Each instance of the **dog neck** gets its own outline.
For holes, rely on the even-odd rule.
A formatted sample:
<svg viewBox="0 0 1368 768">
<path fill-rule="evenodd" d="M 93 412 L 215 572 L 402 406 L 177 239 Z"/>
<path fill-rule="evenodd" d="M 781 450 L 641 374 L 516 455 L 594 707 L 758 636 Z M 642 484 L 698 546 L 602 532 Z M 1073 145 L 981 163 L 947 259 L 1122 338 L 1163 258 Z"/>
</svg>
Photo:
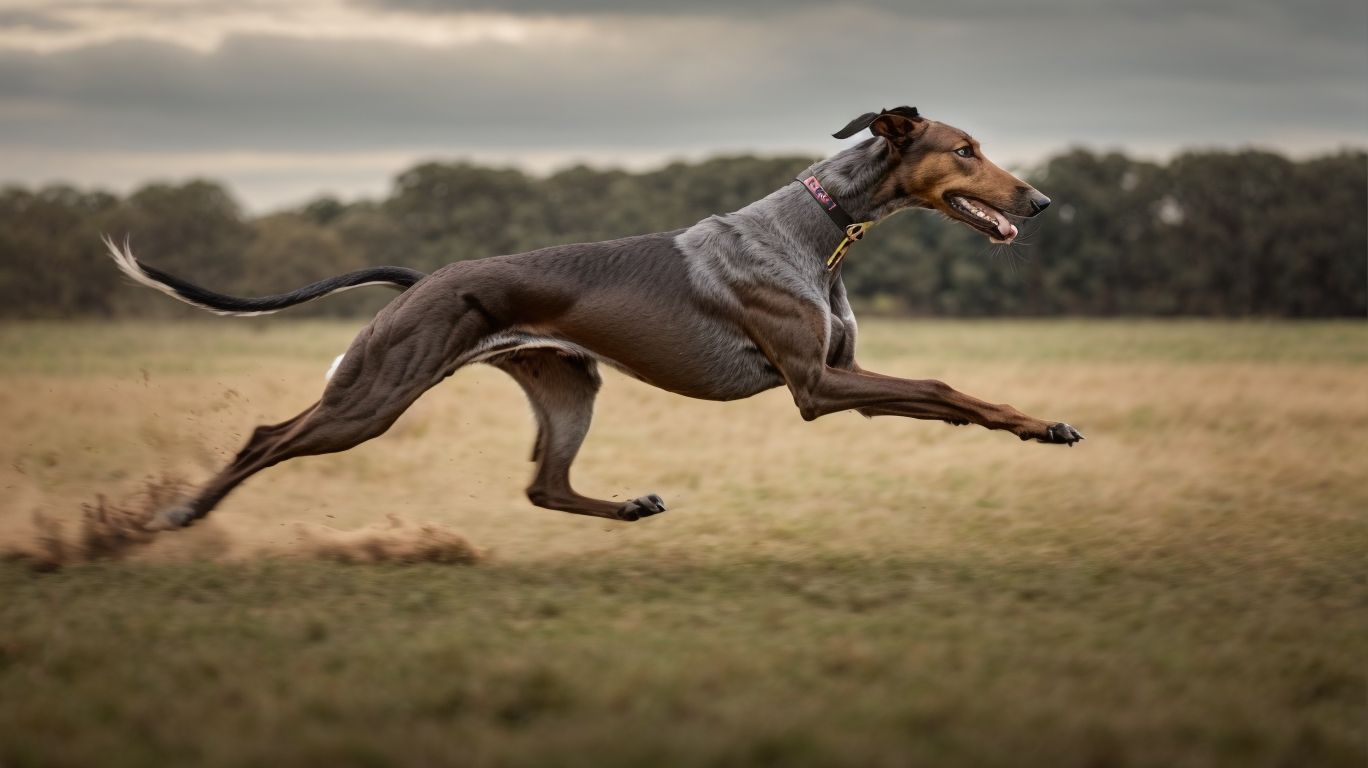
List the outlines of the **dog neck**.
<svg viewBox="0 0 1368 768">
<path fill-rule="evenodd" d="M 815 176 L 843 209 L 856 221 L 876 221 L 892 212 L 874 202 L 874 192 L 896 163 L 896 159 L 891 153 L 885 140 L 872 138 L 808 167 L 799 177 Z"/>
<path fill-rule="evenodd" d="M 808 167 L 796 177 L 799 179 L 814 177 L 837 204 L 854 222 L 876 222 L 893 211 L 875 203 L 874 192 L 896 163 L 884 140 L 872 138 Z M 770 226 L 786 235 L 789 240 L 802 243 L 800 258 L 807 262 L 816 257 L 825 264 L 830 260 L 833 250 L 846 236 L 845 231 L 803 185 L 792 183 L 736 213 L 750 213 L 764 217 Z"/>
<path fill-rule="evenodd" d="M 675 238 L 678 248 L 697 257 L 698 269 L 735 278 L 762 273 L 789 284 L 807 283 L 824 298 L 827 285 L 839 276 L 840 270 L 827 271 L 826 262 L 846 235 L 802 185 L 789 183 L 765 197 L 731 213 L 707 217 Z M 814 176 L 855 221 L 874 221 L 892 211 L 877 211 L 873 194 L 894 164 L 883 140 L 870 139 L 806 168 L 799 177 Z"/>
</svg>

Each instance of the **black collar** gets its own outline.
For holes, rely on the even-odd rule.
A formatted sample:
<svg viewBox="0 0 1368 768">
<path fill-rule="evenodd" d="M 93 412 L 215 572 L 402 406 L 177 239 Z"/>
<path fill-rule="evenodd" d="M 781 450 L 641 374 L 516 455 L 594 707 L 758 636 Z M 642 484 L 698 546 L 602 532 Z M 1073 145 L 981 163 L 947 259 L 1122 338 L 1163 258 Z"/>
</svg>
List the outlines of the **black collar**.
<svg viewBox="0 0 1368 768">
<path fill-rule="evenodd" d="M 832 254 L 826 259 L 826 269 L 831 272 L 838 267 L 852 243 L 861 239 L 874 222 L 870 221 L 856 222 L 823 187 L 815 175 L 804 178 L 799 177 L 796 180 L 822 208 L 837 227 L 841 229 L 845 236 Z"/>
</svg>

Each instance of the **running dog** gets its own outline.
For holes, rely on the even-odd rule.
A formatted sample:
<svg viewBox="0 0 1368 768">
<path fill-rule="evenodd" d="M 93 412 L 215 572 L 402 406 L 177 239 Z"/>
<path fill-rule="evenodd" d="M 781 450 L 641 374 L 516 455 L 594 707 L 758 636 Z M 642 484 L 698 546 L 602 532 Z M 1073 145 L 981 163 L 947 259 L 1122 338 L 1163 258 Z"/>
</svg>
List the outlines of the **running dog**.
<svg viewBox="0 0 1368 768">
<path fill-rule="evenodd" d="M 973 398 L 937 380 L 909 380 L 867 371 L 855 362 L 856 324 L 841 277 L 842 258 L 872 225 L 906 208 L 933 209 L 1000 243 L 1011 242 L 1018 231 L 1011 218 L 1036 216 L 1051 199 L 987 159 L 974 139 L 956 127 L 924 118 L 911 106 L 861 115 L 833 136 L 844 139 L 869 129 L 871 137 L 802 171 L 793 182 L 737 211 L 709 217 L 686 229 L 452 263 L 428 275 L 395 266 L 360 270 L 275 296 L 244 300 L 208 291 L 138 261 L 127 246 L 105 241 L 117 266 L 132 279 L 193 305 L 224 315 L 262 315 L 363 285 L 385 284 L 402 290 L 359 334 L 336 365 L 319 401 L 288 421 L 258 427 L 232 462 L 187 500 L 158 512 L 156 528 L 183 527 L 206 515 L 237 486 L 259 471 L 295 457 L 344 451 L 385 432 L 420 395 L 467 364 L 485 362 L 510 374 L 523 388 L 538 421 L 533 458 L 537 466 L 526 496 L 539 507 L 630 522 L 667 510 L 655 493 L 624 502 L 590 498 L 572 489 L 568 472 L 589 428 L 602 362 L 649 384 L 687 397 L 731 401 L 785 385 L 805 421 L 839 411 L 980 425 L 1044 443 L 1070 445 L 1084 438 L 1074 427 Z"/>
</svg>

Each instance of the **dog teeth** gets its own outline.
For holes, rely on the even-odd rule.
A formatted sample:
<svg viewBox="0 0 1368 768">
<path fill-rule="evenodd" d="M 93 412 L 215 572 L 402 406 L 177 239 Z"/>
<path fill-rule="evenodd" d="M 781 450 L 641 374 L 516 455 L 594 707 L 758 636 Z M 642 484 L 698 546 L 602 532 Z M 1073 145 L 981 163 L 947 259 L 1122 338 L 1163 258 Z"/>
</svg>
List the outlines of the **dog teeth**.
<svg viewBox="0 0 1368 768">
<path fill-rule="evenodd" d="M 979 208 L 966 200 L 962 198 L 956 198 L 964 209 L 971 213 L 985 222 L 994 224 L 998 223 L 996 217 Z"/>
</svg>

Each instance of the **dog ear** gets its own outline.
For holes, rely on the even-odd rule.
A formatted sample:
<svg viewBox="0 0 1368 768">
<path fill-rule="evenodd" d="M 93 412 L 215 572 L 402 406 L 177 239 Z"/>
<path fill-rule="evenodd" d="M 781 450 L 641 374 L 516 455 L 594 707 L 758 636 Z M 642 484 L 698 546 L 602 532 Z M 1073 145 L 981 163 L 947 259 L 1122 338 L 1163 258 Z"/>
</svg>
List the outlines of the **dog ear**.
<svg viewBox="0 0 1368 768">
<path fill-rule="evenodd" d="M 899 107 L 889 110 L 884 110 L 871 122 L 870 129 L 874 135 L 883 137 L 895 145 L 900 146 L 911 142 L 925 129 L 927 122 L 914 107 Z"/>
<path fill-rule="evenodd" d="M 916 107 L 903 106 L 882 110 L 878 113 L 866 113 L 854 119 L 838 132 L 832 134 L 834 138 L 843 139 L 849 137 L 869 127 L 874 134 L 898 143 L 905 141 L 919 132 L 918 124 L 924 126 L 925 120 L 921 118 Z"/>
<path fill-rule="evenodd" d="M 842 139 L 848 138 L 861 131 L 870 127 L 871 123 L 880 115 L 878 113 L 870 112 L 862 115 L 849 122 L 844 128 L 832 134 L 833 138 Z"/>
</svg>

